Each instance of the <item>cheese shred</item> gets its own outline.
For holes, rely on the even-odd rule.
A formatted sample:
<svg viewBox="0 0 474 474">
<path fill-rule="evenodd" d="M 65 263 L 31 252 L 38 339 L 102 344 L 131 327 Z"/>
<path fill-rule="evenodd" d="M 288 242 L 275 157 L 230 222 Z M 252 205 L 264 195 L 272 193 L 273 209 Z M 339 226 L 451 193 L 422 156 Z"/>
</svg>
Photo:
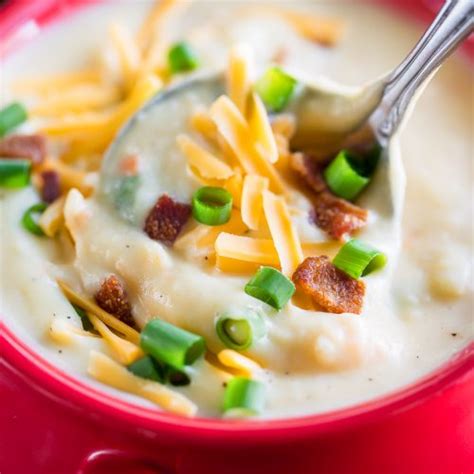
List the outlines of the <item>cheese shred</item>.
<svg viewBox="0 0 474 474">
<path fill-rule="evenodd" d="M 183 416 L 193 416 L 197 411 L 197 406 L 184 396 L 176 392 L 157 382 L 139 378 L 131 373 L 127 369 L 104 354 L 95 351 L 91 351 L 89 360 L 88 373 L 97 380 L 105 384 L 115 388 L 144 398 L 160 406 L 165 410 Z"/>
</svg>

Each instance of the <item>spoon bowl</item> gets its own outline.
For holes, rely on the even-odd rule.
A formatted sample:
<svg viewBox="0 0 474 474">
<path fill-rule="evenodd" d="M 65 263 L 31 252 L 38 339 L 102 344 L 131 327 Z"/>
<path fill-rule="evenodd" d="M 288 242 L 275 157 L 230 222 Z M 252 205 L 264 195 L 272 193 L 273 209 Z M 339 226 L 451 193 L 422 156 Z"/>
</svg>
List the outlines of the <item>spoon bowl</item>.
<svg viewBox="0 0 474 474">
<path fill-rule="evenodd" d="M 400 196 L 401 182 L 394 182 L 401 165 L 388 163 L 390 139 L 398 129 L 414 99 L 445 58 L 474 30 L 474 0 L 447 0 L 431 25 L 408 56 L 394 71 L 378 80 L 356 89 L 341 88 L 323 81 L 301 81 L 298 93 L 291 100 L 287 110 L 296 116 L 297 129 L 291 144 L 293 149 L 314 151 L 316 155 L 332 156 L 343 147 L 362 153 L 379 146 L 383 151 L 371 187 L 380 189 L 378 206 L 386 214 L 394 213 L 400 206 L 394 196 Z M 121 131 L 107 152 L 102 166 L 100 192 L 124 219 L 136 225 L 142 224 L 146 211 L 153 206 L 157 190 L 169 193 L 182 200 L 189 202 L 191 197 L 189 190 L 197 189 L 199 183 L 188 174 L 182 172 L 187 168 L 186 161 L 175 144 L 178 133 L 190 132 L 189 117 L 199 107 L 208 107 L 224 91 L 225 83 L 223 75 L 216 72 L 195 76 L 159 93 L 135 115 Z M 120 164 L 124 157 L 138 152 L 140 147 L 140 178 L 124 176 L 120 169 Z"/>
</svg>

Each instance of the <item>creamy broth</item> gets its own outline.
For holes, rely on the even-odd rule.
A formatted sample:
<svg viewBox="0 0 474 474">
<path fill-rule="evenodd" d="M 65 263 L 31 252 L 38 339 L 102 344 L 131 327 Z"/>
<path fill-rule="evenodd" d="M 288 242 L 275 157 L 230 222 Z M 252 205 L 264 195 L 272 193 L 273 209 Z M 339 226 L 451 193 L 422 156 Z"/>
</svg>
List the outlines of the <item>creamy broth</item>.
<svg viewBox="0 0 474 474">
<path fill-rule="evenodd" d="M 279 313 L 241 291 L 249 277 L 223 275 L 205 263 L 203 256 L 190 255 L 179 246 L 172 251 L 149 239 L 139 228 L 120 218 L 100 195 L 85 201 L 79 196 L 68 201 L 71 216 L 86 211 L 90 218 L 86 227 L 71 217 L 70 229 L 76 242 L 76 259 L 58 251 L 53 242 L 37 239 L 25 233 L 19 224 L 21 213 L 38 198 L 31 189 L 13 192 L 1 191 L 1 256 L 2 282 L 1 312 L 9 326 L 36 351 L 64 370 L 91 384 L 141 404 L 149 403 L 95 382 L 86 375 L 90 349 L 109 353 L 101 339 L 71 334 L 60 341 L 49 336 L 51 324 L 81 326 L 80 320 L 55 284 L 55 278 L 63 278 L 92 295 L 102 279 L 109 273 L 116 273 L 126 281 L 139 326 L 156 316 L 203 335 L 212 352 L 223 348 L 214 331 L 214 318 L 223 311 L 249 309 L 264 314 L 268 335 L 246 352 L 266 368 L 260 376 L 266 387 L 266 407 L 263 417 L 273 418 L 323 412 L 361 402 L 403 386 L 439 366 L 467 344 L 472 336 L 472 109 L 472 70 L 456 57 L 445 65 L 427 88 L 389 153 L 396 183 L 395 212 L 387 213 L 377 207 L 381 190 L 374 182 L 363 202 L 371 211 L 371 223 L 360 235 L 388 254 L 389 267 L 366 278 L 367 295 L 361 316 L 308 312 L 290 304 Z M 322 9 L 348 20 L 348 30 L 341 44 L 329 50 L 304 42 L 281 21 L 244 17 L 232 23 L 223 21 L 230 12 L 215 7 L 208 26 L 188 29 L 205 15 L 196 5 L 176 29 L 187 32 L 200 51 L 207 69 L 224 66 L 227 47 L 240 40 L 255 45 L 260 69 L 283 44 L 287 51 L 287 68 L 307 75 L 317 74 L 341 83 L 358 84 L 377 76 L 399 62 L 420 35 L 419 29 L 390 13 L 368 6 L 330 5 Z M 11 79 L 80 65 L 103 38 L 106 22 L 112 17 L 135 27 L 144 11 L 141 3 L 94 6 L 51 28 L 1 64 L 2 81 Z M 151 142 L 149 128 L 124 143 L 124 153 L 151 143 L 149 153 L 161 152 L 167 158 L 158 161 L 160 181 L 151 181 L 140 196 L 139 208 L 132 221 L 141 222 L 146 211 L 157 197 L 146 190 L 174 191 L 175 197 L 187 201 L 199 184 L 179 169 L 181 157 L 168 138 L 183 128 L 177 117 L 200 103 L 201 96 L 180 103 L 179 114 L 169 111 L 177 122 L 158 123 L 166 136 L 163 142 Z M 223 393 L 222 381 L 204 360 L 192 365 L 193 378 L 190 386 L 177 389 L 199 405 L 199 415 L 219 416 Z M 294 218 L 303 242 L 323 239 L 320 231 L 305 220 Z M 403 172 L 398 165 L 400 155 L 406 170 L 407 185 L 403 219 L 397 205 L 403 200 Z M 304 197 L 294 191 L 291 201 L 304 209 L 309 206 Z M 30 61 L 34 56 L 44 58 L 40 67 Z M 47 54 L 53 44 L 57 55 Z M 87 24 L 87 38 L 81 34 Z"/>
</svg>

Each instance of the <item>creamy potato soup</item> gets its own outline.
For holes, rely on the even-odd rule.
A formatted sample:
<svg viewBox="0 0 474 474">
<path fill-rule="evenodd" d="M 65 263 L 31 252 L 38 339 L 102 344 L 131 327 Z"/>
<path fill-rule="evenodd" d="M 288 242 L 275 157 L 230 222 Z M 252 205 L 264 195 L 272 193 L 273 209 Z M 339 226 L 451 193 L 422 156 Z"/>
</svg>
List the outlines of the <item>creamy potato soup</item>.
<svg viewBox="0 0 474 474">
<path fill-rule="evenodd" d="M 299 149 L 292 140 L 298 130 L 298 117 L 293 108 L 309 80 L 317 80 L 344 95 L 398 65 L 422 33 L 418 25 L 374 5 L 312 2 L 297 3 L 163 2 L 113 2 L 87 7 L 48 27 L 31 41 L 1 60 L 0 164 L 1 254 L 1 313 L 6 325 L 40 356 L 84 382 L 134 403 L 187 416 L 280 418 L 320 413 L 360 403 L 402 388 L 439 367 L 466 347 L 472 336 L 472 69 L 460 56 L 448 60 L 424 91 L 402 129 L 387 148 Z"/>
</svg>

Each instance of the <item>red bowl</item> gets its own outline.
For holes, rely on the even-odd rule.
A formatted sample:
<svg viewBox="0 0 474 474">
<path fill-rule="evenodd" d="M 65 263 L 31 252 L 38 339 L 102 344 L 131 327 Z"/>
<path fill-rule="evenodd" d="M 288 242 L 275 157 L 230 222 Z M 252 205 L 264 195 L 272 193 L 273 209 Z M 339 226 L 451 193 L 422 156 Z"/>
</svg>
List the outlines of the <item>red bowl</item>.
<svg viewBox="0 0 474 474">
<path fill-rule="evenodd" d="M 446 473 L 471 472 L 474 465 L 474 424 L 472 408 L 474 397 L 474 343 L 469 346 L 438 370 L 413 384 L 389 395 L 356 406 L 319 415 L 271 421 L 239 422 L 197 418 L 185 419 L 155 410 L 139 407 L 95 389 L 63 372 L 35 353 L 0 321 L 0 384 L 2 396 L 0 434 L 0 469 L 2 473 L 99 473 L 118 472 L 126 474 L 160 472 L 199 473 L 268 472 L 282 473 L 333 472 L 338 473 L 399 472 L 410 473 L 435 472 Z M 8 5 L 0 18 L 0 36 L 4 53 L 29 38 L 29 29 L 20 25 L 43 25 L 92 0 L 51 0 L 29 1 L 17 0 Z M 404 0 L 395 3 L 405 11 L 427 20 L 434 14 L 423 3 Z"/>
</svg>

